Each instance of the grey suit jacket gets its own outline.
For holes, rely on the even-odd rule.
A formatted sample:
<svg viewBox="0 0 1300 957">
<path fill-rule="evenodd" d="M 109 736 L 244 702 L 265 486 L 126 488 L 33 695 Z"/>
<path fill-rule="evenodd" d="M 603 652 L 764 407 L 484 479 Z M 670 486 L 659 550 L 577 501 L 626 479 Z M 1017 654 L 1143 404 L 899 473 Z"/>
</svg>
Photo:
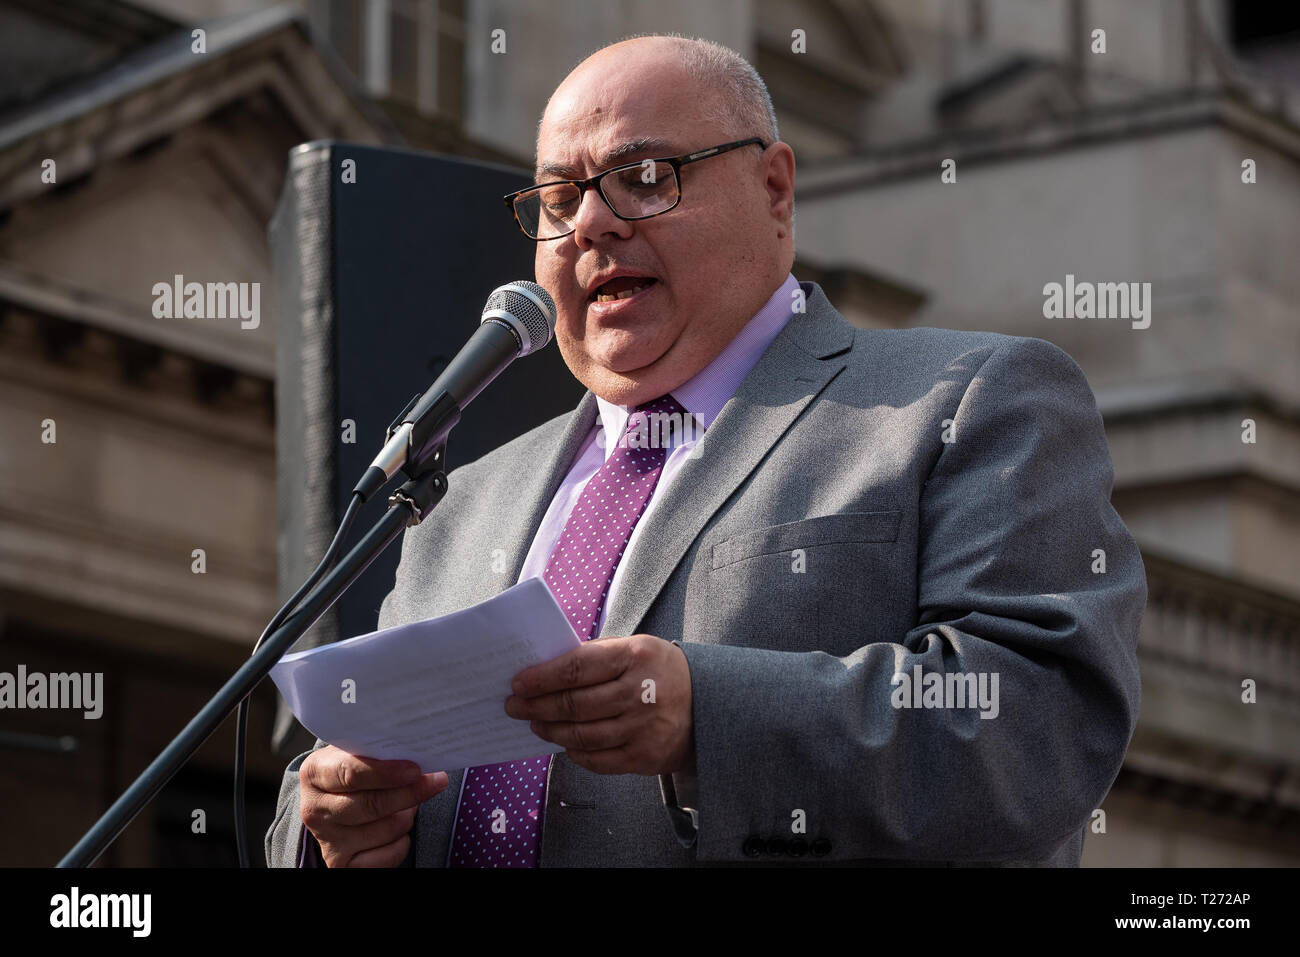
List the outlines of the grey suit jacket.
<svg viewBox="0 0 1300 957">
<path fill-rule="evenodd" d="M 611 603 L 602 635 L 653 634 L 681 644 L 690 667 L 697 762 L 695 778 L 595 774 L 555 755 L 545 798 L 541 866 L 836 864 L 1078 865 L 1088 820 L 1116 777 L 1136 723 L 1140 696 L 1136 646 L 1147 590 L 1140 552 L 1110 503 L 1112 468 L 1101 419 L 1085 377 L 1066 352 L 1041 339 L 927 328 L 865 332 L 844 321 L 816 284 L 804 283 L 808 312 L 792 318 L 725 406 L 652 514 L 655 534 L 641 537 Z M 395 586 L 382 605 L 380 627 L 440 616 L 490 597 L 514 584 L 542 516 L 596 418 L 596 401 L 589 391 L 573 413 L 554 419 L 449 475 L 449 493 L 428 519 L 405 534 Z M 448 768 L 451 786 L 419 807 L 410 864 L 443 867 L 464 771 Z M 297 771 L 305 753 L 289 764 L 265 848 L 270 866 L 296 866 L 301 845 Z M 906 708 L 902 680 L 930 672 L 973 678 L 946 681 L 950 693 L 997 681 L 997 711 L 918 692 Z M 676 804 L 690 792 L 699 830 Z"/>
</svg>

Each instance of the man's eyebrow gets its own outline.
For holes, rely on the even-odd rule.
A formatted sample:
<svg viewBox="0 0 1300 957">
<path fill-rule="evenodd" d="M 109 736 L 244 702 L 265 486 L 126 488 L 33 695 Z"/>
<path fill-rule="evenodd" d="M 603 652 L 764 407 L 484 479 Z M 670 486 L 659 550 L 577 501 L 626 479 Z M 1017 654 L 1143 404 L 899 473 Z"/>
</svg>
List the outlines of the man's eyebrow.
<svg viewBox="0 0 1300 957">
<path fill-rule="evenodd" d="M 675 155 L 679 152 L 675 146 L 667 141 L 656 137 L 645 137 L 625 142 L 607 152 L 600 160 L 598 166 L 602 169 L 613 167 L 639 154 L 650 154 L 645 158 Z M 558 163 L 544 162 L 537 165 L 535 179 L 540 183 L 543 176 L 564 179 L 580 179 L 580 171 L 570 166 Z"/>
</svg>

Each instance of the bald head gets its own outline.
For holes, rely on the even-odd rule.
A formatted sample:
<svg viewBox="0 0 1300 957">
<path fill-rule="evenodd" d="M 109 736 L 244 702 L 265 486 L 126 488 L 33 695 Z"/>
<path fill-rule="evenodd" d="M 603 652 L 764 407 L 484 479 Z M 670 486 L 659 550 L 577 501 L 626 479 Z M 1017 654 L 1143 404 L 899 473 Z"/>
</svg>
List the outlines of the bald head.
<svg viewBox="0 0 1300 957">
<path fill-rule="evenodd" d="M 634 35 L 600 48 L 580 61 L 569 74 L 570 79 L 585 67 L 600 67 L 612 65 L 617 69 L 628 67 L 625 58 L 640 56 L 654 63 L 674 63 L 680 67 L 680 76 L 704 93 L 698 107 L 709 116 L 713 126 L 733 139 L 759 135 L 767 143 L 779 141 L 779 131 L 774 108 L 765 83 L 751 64 L 730 48 L 708 40 L 671 34 Z M 539 138 L 545 111 L 538 121 L 537 131 Z"/>
</svg>

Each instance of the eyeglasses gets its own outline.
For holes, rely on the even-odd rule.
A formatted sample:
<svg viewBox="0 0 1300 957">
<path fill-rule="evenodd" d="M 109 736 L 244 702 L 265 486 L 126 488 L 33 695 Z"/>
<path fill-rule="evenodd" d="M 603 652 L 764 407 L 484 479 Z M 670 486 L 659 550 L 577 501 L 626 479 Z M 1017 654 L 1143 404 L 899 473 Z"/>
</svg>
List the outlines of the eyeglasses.
<svg viewBox="0 0 1300 957">
<path fill-rule="evenodd" d="M 503 197 L 524 234 L 536 242 L 561 238 L 573 232 L 575 218 L 586 190 L 594 187 L 615 216 L 626 221 L 647 219 L 671 211 L 681 200 L 680 170 L 682 166 L 753 144 L 768 148 L 762 139 L 755 137 L 672 157 L 644 160 L 612 168 L 586 180 L 559 181 L 528 187 Z"/>
</svg>

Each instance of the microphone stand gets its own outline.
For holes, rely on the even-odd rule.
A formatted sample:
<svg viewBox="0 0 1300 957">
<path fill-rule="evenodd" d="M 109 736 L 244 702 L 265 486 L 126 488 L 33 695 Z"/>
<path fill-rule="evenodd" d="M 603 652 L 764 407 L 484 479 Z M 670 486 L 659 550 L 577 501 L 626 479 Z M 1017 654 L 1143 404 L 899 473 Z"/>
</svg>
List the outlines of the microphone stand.
<svg viewBox="0 0 1300 957">
<path fill-rule="evenodd" d="M 63 868 L 91 866 L 246 696 L 247 697 L 302 634 L 315 623 L 361 574 L 407 527 L 419 524 L 447 493 L 447 481 L 443 469 L 445 441 L 423 458 L 432 467 L 404 484 L 389 499 L 389 509 L 364 537 L 302 600 L 297 610 L 276 629 L 123 794 L 56 866 Z"/>
</svg>

